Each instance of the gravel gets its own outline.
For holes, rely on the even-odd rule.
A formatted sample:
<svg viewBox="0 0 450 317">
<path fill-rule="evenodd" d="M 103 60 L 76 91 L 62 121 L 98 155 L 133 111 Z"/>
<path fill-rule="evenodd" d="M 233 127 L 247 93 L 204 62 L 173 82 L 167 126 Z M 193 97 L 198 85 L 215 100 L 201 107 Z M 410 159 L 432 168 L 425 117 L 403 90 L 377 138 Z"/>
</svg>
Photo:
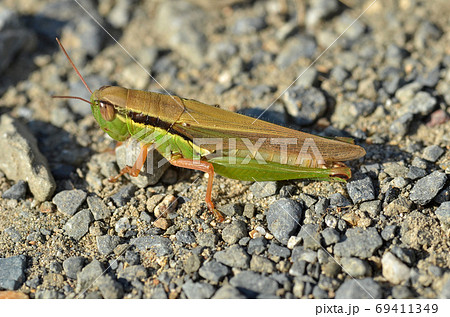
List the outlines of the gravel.
<svg viewBox="0 0 450 317">
<path fill-rule="evenodd" d="M 302 218 L 303 217 L 301 204 L 293 200 L 289 199 L 283 198 L 271 204 L 266 214 L 268 225 L 269 230 L 275 237 L 279 241 L 285 245 L 287 244 L 289 237 L 295 233 L 299 226 Z"/>
<path fill-rule="evenodd" d="M 242 271 L 236 275 L 230 280 L 230 284 L 235 287 L 248 298 L 256 298 L 259 294 L 270 295 L 274 295 L 278 288 L 278 283 L 270 278 L 254 272 L 248 271 Z"/>
<path fill-rule="evenodd" d="M 27 189 L 27 184 L 24 180 L 19 180 L 17 183 L 12 186 L 2 194 L 2 198 L 7 199 L 15 199 L 17 200 L 24 199 Z"/>
<path fill-rule="evenodd" d="M 68 278 L 76 279 L 77 278 L 77 274 L 81 271 L 83 267 L 85 262 L 85 257 L 75 256 L 74 257 L 70 257 L 65 260 L 64 259 L 63 266 L 64 270 Z"/>
<path fill-rule="evenodd" d="M 204 264 L 199 270 L 199 275 L 204 278 L 213 282 L 218 282 L 224 277 L 229 274 L 230 271 L 228 267 L 218 262 L 213 260 Z"/>
<path fill-rule="evenodd" d="M 17 290 L 22 284 L 26 280 L 25 271 L 26 267 L 27 269 L 26 257 L 23 255 L 20 255 L 7 258 L 0 258 L 0 288 L 8 290 Z"/>
<path fill-rule="evenodd" d="M 337 289 L 336 294 L 336 299 L 377 299 L 382 298 L 382 293 L 380 285 L 375 282 L 372 278 L 365 278 L 360 280 L 356 279 L 352 280 L 347 280 Z"/>
<path fill-rule="evenodd" d="M 82 190 L 66 190 L 61 192 L 60 192 L 53 197 L 53 202 L 57 207 L 59 211 L 71 216 L 73 216 L 78 210 L 85 201 L 88 194 Z"/>
<path fill-rule="evenodd" d="M 353 256 L 358 257 L 364 259 L 368 258 L 373 255 L 376 250 L 381 247 L 383 243 L 382 239 L 375 228 L 372 227 L 365 230 L 360 228 L 354 228 L 348 229 L 342 242 L 337 243 L 334 248 L 335 255 L 342 257 L 349 257 Z"/>
<path fill-rule="evenodd" d="M 410 195 L 410 199 L 415 203 L 421 205 L 425 205 L 431 201 L 438 193 L 442 189 L 446 182 L 447 178 L 446 174 L 439 171 L 436 171 L 418 180 L 412 189 Z"/>
<path fill-rule="evenodd" d="M 237 268 L 245 269 L 249 267 L 250 257 L 245 250 L 241 247 L 237 245 L 233 245 L 222 251 L 219 251 L 215 253 L 214 257 L 217 261 L 230 267 Z"/>
</svg>

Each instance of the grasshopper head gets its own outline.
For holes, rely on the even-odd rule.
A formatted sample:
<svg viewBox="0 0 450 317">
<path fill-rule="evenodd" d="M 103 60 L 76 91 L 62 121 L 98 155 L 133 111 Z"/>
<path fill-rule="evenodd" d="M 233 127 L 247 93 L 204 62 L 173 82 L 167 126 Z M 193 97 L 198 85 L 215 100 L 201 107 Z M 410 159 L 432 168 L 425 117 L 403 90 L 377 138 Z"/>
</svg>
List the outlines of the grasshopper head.
<svg viewBox="0 0 450 317">
<path fill-rule="evenodd" d="M 93 115 L 100 126 L 109 136 L 118 141 L 125 141 L 130 136 L 126 122 L 126 118 L 124 112 L 126 107 L 127 88 L 108 86 L 104 86 L 92 93 L 90 102 Z"/>
</svg>

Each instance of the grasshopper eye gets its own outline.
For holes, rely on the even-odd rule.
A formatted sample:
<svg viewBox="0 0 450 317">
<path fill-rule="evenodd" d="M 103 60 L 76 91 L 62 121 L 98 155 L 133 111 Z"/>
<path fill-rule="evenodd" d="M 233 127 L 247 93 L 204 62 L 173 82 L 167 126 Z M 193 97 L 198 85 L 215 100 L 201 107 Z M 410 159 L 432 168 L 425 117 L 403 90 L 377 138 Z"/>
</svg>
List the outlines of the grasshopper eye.
<svg viewBox="0 0 450 317">
<path fill-rule="evenodd" d="M 99 102 L 99 106 L 101 115 L 103 119 L 109 122 L 114 120 L 116 112 L 114 106 L 111 105 L 111 104 L 103 102 Z"/>
</svg>

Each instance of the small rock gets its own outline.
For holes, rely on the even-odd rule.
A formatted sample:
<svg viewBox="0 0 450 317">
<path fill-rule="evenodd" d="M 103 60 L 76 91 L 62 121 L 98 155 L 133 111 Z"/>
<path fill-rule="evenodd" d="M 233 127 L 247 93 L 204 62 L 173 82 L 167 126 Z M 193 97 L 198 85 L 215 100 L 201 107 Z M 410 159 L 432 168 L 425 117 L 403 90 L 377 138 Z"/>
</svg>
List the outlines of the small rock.
<svg viewBox="0 0 450 317">
<path fill-rule="evenodd" d="M 290 236 L 294 235 L 299 226 L 301 221 L 303 217 L 303 212 L 301 204 L 295 201 L 290 199 L 283 198 L 278 200 L 271 204 L 266 214 L 267 221 L 269 230 L 275 237 L 279 241 L 286 246 Z"/>
<path fill-rule="evenodd" d="M 433 199 L 443 187 L 447 179 L 446 174 L 436 171 L 418 180 L 412 189 L 409 198 L 414 202 L 420 205 L 425 205 Z"/>
<path fill-rule="evenodd" d="M 402 196 L 401 196 L 391 202 L 384 208 L 383 213 L 384 215 L 389 216 L 389 217 L 407 213 L 411 211 L 412 207 L 412 202 Z"/>
<path fill-rule="evenodd" d="M 46 159 L 40 152 L 35 138 L 26 127 L 16 120 L 7 115 L 2 115 L 0 119 L 0 147 L 3 151 L 0 151 L 0 170 L 5 174 L 8 179 L 16 181 L 27 180 L 29 188 L 35 199 L 39 201 L 45 201 L 51 198 L 56 187 L 56 184 L 51 173 Z"/>
<path fill-rule="evenodd" d="M 170 255 L 173 253 L 171 241 L 167 238 L 158 236 L 143 236 L 135 239 L 132 239 L 131 244 L 134 244 L 138 249 L 142 251 L 149 250 L 153 251 L 158 256 L 163 256 Z"/>
<path fill-rule="evenodd" d="M 102 295 L 104 299 L 118 299 L 123 297 L 124 293 L 123 289 L 122 284 L 110 276 L 108 275 L 102 275 L 95 279 L 95 285 L 99 288 Z"/>
<path fill-rule="evenodd" d="M 383 255 L 381 262 L 382 266 L 382 274 L 390 283 L 395 284 L 399 284 L 408 280 L 410 276 L 410 268 L 402 262 L 391 253 L 389 251 Z"/>
<path fill-rule="evenodd" d="M 77 275 L 77 281 L 76 292 L 78 293 L 83 292 L 91 288 L 94 284 L 97 279 L 104 274 L 104 269 L 102 264 L 98 260 L 94 260 L 84 267 Z"/>
<path fill-rule="evenodd" d="M 126 205 L 126 204 L 133 196 L 137 188 L 134 184 L 128 184 L 127 186 L 123 187 L 115 194 L 111 196 L 112 201 L 113 200 L 117 207 L 121 207 Z"/>
<path fill-rule="evenodd" d="M 395 238 L 398 227 L 397 225 L 389 225 L 385 227 L 381 233 L 383 240 L 388 241 L 393 240 L 391 239 Z"/>
<path fill-rule="evenodd" d="M 22 241 L 22 237 L 20 233 L 16 228 L 12 227 L 9 227 L 4 230 L 4 232 L 9 236 L 12 241 L 20 243 Z"/>
<path fill-rule="evenodd" d="M 86 199 L 87 193 L 81 190 L 73 189 L 75 190 L 66 190 L 58 193 L 54 197 L 52 201 L 57 207 L 59 211 L 71 216 L 75 214 Z"/>
<path fill-rule="evenodd" d="M 378 299 L 382 298 L 382 293 L 381 286 L 377 283 L 371 278 L 365 278 L 359 280 L 353 279 L 349 279 L 344 282 L 339 288 L 336 292 L 335 299 Z"/>
<path fill-rule="evenodd" d="M 275 62 L 277 66 L 283 69 L 287 68 L 296 62 L 299 58 L 303 57 L 310 58 L 314 55 L 317 48 L 317 45 L 313 37 L 305 35 L 306 36 L 297 36 L 290 39 L 287 43 L 281 50 L 276 58 Z"/>
<path fill-rule="evenodd" d="M 63 268 L 65 272 L 67 277 L 74 279 L 78 278 L 77 277 L 77 273 L 81 271 L 84 265 L 85 258 L 81 257 L 75 256 L 73 257 L 67 258 L 63 263 Z"/>
<path fill-rule="evenodd" d="M 215 299 L 244 299 L 245 297 L 240 293 L 238 289 L 230 285 L 227 284 L 223 286 L 218 290 L 217 290 L 215 294 L 212 298 Z"/>
<path fill-rule="evenodd" d="M 249 267 L 250 257 L 241 246 L 235 244 L 222 251 L 219 251 L 214 254 L 214 259 L 228 266 L 238 268 L 245 269 Z"/>
<path fill-rule="evenodd" d="M 334 193 L 336 194 L 332 194 L 329 198 L 330 204 L 330 206 L 337 207 L 343 207 L 351 205 L 349 201 L 346 197 L 339 193 Z"/>
<path fill-rule="evenodd" d="M 328 246 L 335 244 L 340 241 L 340 234 L 333 228 L 332 228 L 328 227 L 330 228 L 325 228 L 321 233 L 322 236 L 324 240 L 325 245 Z"/>
<path fill-rule="evenodd" d="M 196 272 L 199 270 L 201 263 L 199 256 L 195 254 L 191 253 L 190 253 L 186 259 L 184 260 L 183 265 L 184 271 L 189 274 L 190 273 Z"/>
<path fill-rule="evenodd" d="M 322 91 L 314 87 L 307 88 L 299 86 L 293 86 L 281 97 L 284 99 L 287 111 L 295 120 L 298 125 L 309 125 L 313 123 L 325 113 L 327 109 L 327 101 Z"/>
<path fill-rule="evenodd" d="M 250 270 L 258 272 L 263 273 L 271 274 L 273 272 L 274 268 L 274 263 L 270 260 L 264 257 L 256 255 L 253 255 L 251 260 L 250 263 Z"/>
<path fill-rule="evenodd" d="M 254 298 L 261 294 L 274 295 L 278 288 L 277 282 L 270 278 L 251 271 L 242 271 L 237 274 L 230 280 L 230 284 L 235 287 L 241 292 L 249 298 Z"/>
<path fill-rule="evenodd" d="M 102 236 L 97 236 L 96 238 L 97 246 L 99 253 L 103 255 L 107 255 L 113 252 L 116 246 L 120 243 L 120 239 L 118 236 L 104 235 Z"/>
<path fill-rule="evenodd" d="M 211 285 L 203 282 L 199 282 L 195 283 L 191 280 L 188 280 L 182 287 L 182 288 L 188 299 L 206 299 L 211 298 L 215 291 L 215 288 Z"/>
<path fill-rule="evenodd" d="M 375 190 L 371 178 L 367 176 L 361 178 L 347 183 L 347 187 L 348 193 L 354 204 L 355 204 L 375 199 Z"/>
<path fill-rule="evenodd" d="M 237 35 L 253 34 L 257 33 L 261 30 L 266 27 L 266 23 L 263 17 L 257 16 L 253 17 L 244 17 L 237 20 L 234 25 L 232 29 L 232 32 Z"/>
<path fill-rule="evenodd" d="M 276 194 L 277 190 L 277 183 L 274 181 L 269 181 L 267 182 L 256 182 L 251 185 L 250 190 L 256 198 L 262 198 L 271 196 Z"/>
<path fill-rule="evenodd" d="M 346 239 L 341 242 L 337 243 L 334 248 L 334 252 L 336 256 L 343 257 L 349 257 L 353 256 L 358 257 L 362 259 L 368 258 L 373 255 L 376 250 L 382 246 L 383 242 L 380 236 L 375 228 L 371 227 L 364 230 L 360 228 L 351 228 L 347 230 L 345 235 Z"/>
<path fill-rule="evenodd" d="M 410 166 L 409 173 L 408 171 L 407 178 L 414 180 L 424 177 L 426 174 L 426 170 L 415 166 Z"/>
<path fill-rule="evenodd" d="M 63 268 L 61 264 L 59 262 L 55 261 L 54 261 L 50 263 L 49 270 L 50 272 L 58 274 L 62 272 Z"/>
<path fill-rule="evenodd" d="M 237 204 L 226 204 L 228 205 L 221 206 L 219 209 L 220 212 L 227 216 L 232 217 L 236 215 L 242 215 L 243 211 L 241 206 Z"/>
<path fill-rule="evenodd" d="M 318 225 L 314 224 L 306 224 L 304 225 L 303 225 L 298 235 L 300 237 L 303 239 L 303 247 L 306 249 L 317 250 L 321 248 L 321 236 L 320 231 Z"/>
<path fill-rule="evenodd" d="M 171 226 L 172 222 L 171 223 L 170 219 L 163 218 L 159 218 L 153 223 L 154 227 L 159 228 L 163 230 L 166 230 Z"/>
<path fill-rule="evenodd" d="M 210 281 L 214 282 L 218 282 L 224 277 L 229 274 L 230 271 L 228 267 L 218 262 L 213 260 L 204 264 L 200 269 L 199 271 L 199 275 L 204 278 Z"/>
<path fill-rule="evenodd" d="M 126 262 L 130 265 L 136 265 L 140 264 L 140 254 L 136 252 L 129 250 L 127 250 L 124 257 Z"/>
<path fill-rule="evenodd" d="M 246 225 L 243 221 L 237 220 L 236 220 L 222 230 L 222 239 L 229 244 L 233 244 L 237 243 L 240 239 L 247 236 L 247 229 Z"/>
<path fill-rule="evenodd" d="M 120 235 L 124 235 L 126 231 L 130 229 L 131 227 L 130 221 L 129 221 L 128 217 L 123 217 L 118 220 L 117 221 L 114 226 L 116 232 Z"/>
<path fill-rule="evenodd" d="M 409 127 L 412 122 L 414 118 L 413 114 L 408 112 L 402 115 L 398 118 L 393 121 L 389 128 L 389 132 L 390 131 L 392 135 L 400 136 L 404 136 L 408 133 Z"/>
<path fill-rule="evenodd" d="M 301 243 L 302 239 L 301 237 L 293 236 L 291 236 L 288 241 L 287 246 L 287 248 L 292 250 L 295 247 Z"/>
<path fill-rule="evenodd" d="M 352 277 L 359 278 L 369 275 L 371 271 L 369 264 L 367 262 L 360 259 L 351 257 L 352 258 L 345 257 L 340 260 L 340 262 L 343 268 L 343 271 Z"/>
<path fill-rule="evenodd" d="M 202 232 L 197 232 L 196 235 L 196 239 L 199 245 L 201 246 L 213 248 L 216 246 L 218 238 L 217 237 L 215 234 Z"/>
<path fill-rule="evenodd" d="M 3 199 L 12 199 L 19 200 L 24 199 L 26 194 L 27 188 L 27 184 L 24 180 L 20 180 L 10 188 L 3 193 L 2 196 Z"/>
<path fill-rule="evenodd" d="M 253 218 L 254 217 L 255 207 L 253 204 L 248 203 L 244 205 L 244 210 L 242 215 L 249 219 Z"/>
<path fill-rule="evenodd" d="M 65 234 L 74 239 L 78 241 L 86 234 L 89 232 L 89 226 L 94 220 L 92 215 L 89 209 L 84 209 L 77 213 L 69 219 L 63 227 Z"/>
<path fill-rule="evenodd" d="M 91 196 L 87 197 L 87 202 L 90 210 L 93 215 L 95 220 L 100 220 L 105 219 L 111 217 L 111 211 L 105 204 L 98 196 Z"/>
<path fill-rule="evenodd" d="M 414 98 L 407 103 L 399 110 L 402 115 L 406 113 L 410 113 L 415 115 L 418 114 L 425 116 L 429 115 L 434 109 L 437 103 L 436 97 L 431 96 L 428 92 L 421 91 L 416 94 Z"/>
<path fill-rule="evenodd" d="M 182 231 L 178 231 L 175 236 L 176 236 L 177 241 L 178 241 L 184 244 L 191 244 L 196 242 L 196 239 L 194 234 L 190 231 L 184 230 L 180 230 Z"/>
<path fill-rule="evenodd" d="M 426 147 L 423 152 L 422 158 L 428 161 L 432 162 L 436 162 L 439 158 L 445 151 L 445 150 L 440 147 L 436 145 L 432 145 Z"/>
<path fill-rule="evenodd" d="M 407 286 L 401 285 L 397 285 L 392 288 L 392 297 L 395 299 L 409 299 L 414 298 L 414 296 L 412 292 Z"/>
<path fill-rule="evenodd" d="M 446 201 L 448 202 L 443 202 L 437 209 L 435 213 L 442 225 L 443 224 L 445 226 L 450 227 L 450 201 Z"/>
<path fill-rule="evenodd" d="M 253 239 L 252 239 L 249 241 L 247 251 L 248 249 L 248 253 L 252 254 L 256 254 L 258 255 L 262 253 L 266 250 L 267 240 L 263 237 L 258 237 Z"/>
<path fill-rule="evenodd" d="M 6 258 L 0 258 L 0 288 L 13 291 L 18 289 L 26 279 L 25 270 L 27 266 L 26 263 L 26 259 L 25 255 L 20 255 Z"/>
</svg>

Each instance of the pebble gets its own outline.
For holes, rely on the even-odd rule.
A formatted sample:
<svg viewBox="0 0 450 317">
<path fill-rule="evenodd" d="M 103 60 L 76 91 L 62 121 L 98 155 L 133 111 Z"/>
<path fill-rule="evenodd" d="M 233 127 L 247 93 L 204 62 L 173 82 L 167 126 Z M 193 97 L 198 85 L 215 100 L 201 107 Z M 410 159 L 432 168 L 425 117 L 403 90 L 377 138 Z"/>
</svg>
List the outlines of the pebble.
<svg viewBox="0 0 450 317">
<path fill-rule="evenodd" d="M 177 231 L 177 232 L 175 235 L 175 236 L 177 240 L 178 241 L 184 244 L 191 244 L 196 242 L 196 239 L 194 234 L 190 231 L 185 230 Z"/>
<path fill-rule="evenodd" d="M 302 205 L 295 201 L 287 198 L 283 198 L 278 200 L 271 204 L 266 214 L 267 224 L 268 222 L 268 228 L 278 241 L 285 245 L 286 245 L 291 235 L 295 234 L 300 224 L 301 219 L 303 218 L 303 214 Z"/>
<path fill-rule="evenodd" d="M 415 253 L 412 249 L 403 248 L 396 246 L 394 246 L 390 251 L 391 251 L 391 253 L 395 255 L 400 261 L 404 262 L 409 265 L 413 265 L 416 262 Z"/>
<path fill-rule="evenodd" d="M 216 244 L 217 244 L 218 238 L 215 234 L 203 232 L 196 232 L 196 237 L 197 243 L 201 246 L 213 248 L 215 248 Z"/>
<path fill-rule="evenodd" d="M 351 181 L 347 183 L 347 187 L 348 193 L 354 204 L 357 204 L 362 202 L 369 201 L 375 199 L 375 190 L 371 178 L 365 175 L 359 179 Z"/>
<path fill-rule="evenodd" d="M 410 113 L 414 115 L 420 115 L 425 116 L 430 115 L 433 111 L 437 103 L 436 97 L 431 96 L 428 92 L 421 91 L 416 94 L 414 98 L 404 105 L 399 111 L 402 115 L 406 113 Z"/>
<path fill-rule="evenodd" d="M 382 293 L 381 286 L 377 283 L 371 278 L 366 278 L 362 279 L 348 279 L 337 289 L 335 299 L 378 299 L 382 298 Z"/>
<path fill-rule="evenodd" d="M 202 282 L 196 282 L 196 283 L 191 280 L 188 280 L 182 287 L 183 292 L 185 293 L 188 299 L 206 299 L 211 298 L 215 291 L 215 289 L 212 285 Z"/>
<path fill-rule="evenodd" d="M 59 262 L 55 261 L 54 261 L 52 262 L 51 262 L 49 266 L 49 270 L 50 272 L 58 274 L 62 272 L 63 268 L 61 264 Z"/>
<path fill-rule="evenodd" d="M 97 260 L 93 260 L 80 271 L 77 275 L 77 280 L 76 291 L 77 293 L 84 292 L 94 286 L 95 281 L 104 274 L 104 268 L 102 264 Z"/>
<path fill-rule="evenodd" d="M 82 190 L 75 189 L 73 190 L 65 190 L 60 192 L 54 196 L 52 201 L 57 207 L 59 211 L 71 216 L 75 214 L 87 198 L 87 193 Z"/>
<path fill-rule="evenodd" d="M 118 236 L 104 235 L 102 236 L 97 236 L 96 238 L 97 246 L 99 253 L 103 255 L 107 255 L 113 252 L 116 246 L 120 243 L 120 239 Z"/>
<path fill-rule="evenodd" d="M 381 235 L 384 241 L 389 241 L 395 238 L 396 237 L 396 233 L 398 230 L 398 226 L 396 225 L 388 225 L 382 230 Z"/>
<path fill-rule="evenodd" d="M 0 117 L 0 147 L 3 151 L 0 151 L 0 170 L 5 174 L 8 179 L 16 181 L 25 180 L 28 182 L 28 186 L 35 199 L 39 201 L 45 201 L 51 198 L 56 187 L 56 184 L 51 173 L 46 159 L 39 150 L 36 139 L 26 127 L 18 121 L 5 114 Z"/>
<path fill-rule="evenodd" d="M 334 193 L 336 194 L 332 194 L 329 198 L 330 204 L 330 206 L 337 207 L 343 207 L 351 205 L 351 204 L 347 198 L 340 193 Z"/>
<path fill-rule="evenodd" d="M 304 35 L 298 35 L 298 36 L 291 38 L 287 43 L 281 50 L 278 55 L 275 61 L 276 65 L 282 69 L 286 69 L 295 63 L 299 59 L 303 57 L 307 58 L 311 58 L 316 52 L 317 46 L 316 42 L 312 36 Z"/>
<path fill-rule="evenodd" d="M 134 177 L 128 175 L 128 177 L 134 185 L 140 188 L 144 188 L 156 184 L 161 178 L 170 165 L 171 164 L 164 164 L 165 160 L 163 156 L 156 150 L 150 150 L 147 155 L 147 159 L 138 176 Z M 141 151 L 141 146 L 139 142 L 125 142 L 121 145 L 116 147 L 115 150 L 117 164 L 120 170 L 126 166 L 133 166 L 137 159 Z"/>
<path fill-rule="evenodd" d="M 381 260 L 382 268 L 382 274 L 390 283 L 395 284 L 399 284 L 405 282 L 409 279 L 410 275 L 410 268 L 403 263 L 390 252 L 386 252 L 383 256 Z"/>
<path fill-rule="evenodd" d="M 392 297 L 395 299 L 407 299 L 414 298 L 414 296 L 410 289 L 406 286 L 402 285 L 397 285 L 392 288 Z"/>
<path fill-rule="evenodd" d="M 230 273 L 230 269 L 226 266 L 214 260 L 211 261 L 206 263 L 200 268 L 199 273 L 200 276 L 210 281 L 217 283 Z"/>
<path fill-rule="evenodd" d="M 190 253 L 184 261 L 183 264 L 183 268 L 186 273 L 193 273 L 198 271 L 200 267 L 201 263 L 199 256 L 195 254 L 191 253 Z"/>
<path fill-rule="evenodd" d="M 128 184 L 120 189 L 119 191 L 111 196 L 111 198 L 114 202 L 117 207 L 122 207 L 126 205 L 128 201 L 132 198 L 137 188 L 134 184 Z"/>
<path fill-rule="evenodd" d="M 334 228 L 328 227 L 330 228 L 326 228 L 322 231 L 321 232 L 324 242 L 325 245 L 328 246 L 335 244 L 340 241 L 340 235 Z"/>
<path fill-rule="evenodd" d="M 427 146 L 423 151 L 423 153 L 422 158 L 426 160 L 431 162 L 435 162 L 444 154 L 445 150 L 440 147 L 436 145 L 430 145 L 432 146 Z"/>
<path fill-rule="evenodd" d="M 449 227 L 450 227 L 450 201 L 446 201 L 446 202 L 441 203 L 441 205 L 439 206 L 435 212 L 435 213 L 442 225 Z"/>
<path fill-rule="evenodd" d="M 111 211 L 105 204 L 98 196 L 88 196 L 87 199 L 87 203 L 91 212 L 92 213 L 95 220 L 102 220 L 111 217 Z"/>
<path fill-rule="evenodd" d="M 253 204 L 249 203 L 248 203 L 244 205 L 244 209 L 242 215 L 247 218 L 250 219 L 254 217 L 255 210 L 255 206 Z"/>
<path fill-rule="evenodd" d="M 306 11 L 305 22 L 306 26 L 310 29 L 317 25 L 321 20 L 325 20 L 330 17 L 338 13 L 340 6 L 339 2 L 336 0 L 316 0 L 311 2 L 309 9 Z"/>
<path fill-rule="evenodd" d="M 426 170 L 415 166 L 410 166 L 408 173 L 406 177 L 412 180 L 415 180 L 423 177 L 427 174 Z"/>
<path fill-rule="evenodd" d="M 272 242 L 269 247 L 268 252 L 270 255 L 282 258 L 287 258 L 291 255 L 291 251 L 286 247 L 281 246 L 273 242 Z"/>
<path fill-rule="evenodd" d="M 214 254 L 214 259 L 221 263 L 226 265 L 230 267 L 237 268 L 246 269 L 249 267 L 250 257 L 247 253 L 241 246 L 235 244 L 222 251 L 219 251 Z"/>
<path fill-rule="evenodd" d="M 234 220 L 231 224 L 225 227 L 222 232 L 222 239 L 229 244 L 233 244 L 237 243 L 240 239 L 247 236 L 247 230 L 246 223 L 242 221 L 238 220 Z"/>
<path fill-rule="evenodd" d="M 315 224 L 306 224 L 304 225 L 303 225 L 298 235 L 300 237 L 303 239 L 303 245 L 305 249 L 317 250 L 321 248 L 321 234 L 319 228 L 319 226 Z"/>
<path fill-rule="evenodd" d="M 382 239 L 375 228 L 372 227 L 365 230 L 360 228 L 351 228 L 347 230 L 345 235 L 346 239 L 336 244 L 334 248 L 334 255 L 341 257 L 350 257 L 354 256 L 359 258 L 364 259 L 371 257 L 377 249 L 381 247 L 383 243 Z"/>
<path fill-rule="evenodd" d="M 80 211 L 70 218 L 63 227 L 66 235 L 78 241 L 86 234 L 89 232 L 89 226 L 94 220 L 94 219 L 89 209 L 85 209 Z"/>
<path fill-rule="evenodd" d="M 248 244 L 248 248 L 247 249 L 249 254 L 254 254 L 258 255 L 263 253 L 266 249 L 267 244 L 267 240 L 263 237 L 256 237 L 258 238 L 251 239 Z"/>
<path fill-rule="evenodd" d="M 250 270 L 261 273 L 265 273 L 270 274 L 274 271 L 275 266 L 273 262 L 270 260 L 262 256 L 254 255 L 253 255 L 250 262 Z"/>
<path fill-rule="evenodd" d="M 250 187 L 250 190 L 256 198 L 262 198 L 271 196 L 276 194 L 277 190 L 278 187 L 276 182 L 274 181 L 269 181 L 267 182 L 257 182 L 253 183 Z"/>
<path fill-rule="evenodd" d="M 173 253 L 172 244 L 170 239 L 164 237 L 156 236 L 143 236 L 138 238 L 131 240 L 131 244 L 136 246 L 140 251 L 144 251 L 149 250 L 155 253 L 158 257 L 171 255 Z"/>
<path fill-rule="evenodd" d="M 4 230 L 4 232 L 9 236 L 11 240 L 15 242 L 20 243 L 22 240 L 23 239 L 21 234 L 20 233 L 16 228 L 12 227 L 9 227 Z"/>
<path fill-rule="evenodd" d="M 347 273 L 349 275 L 354 278 L 360 278 L 368 275 L 372 272 L 371 271 L 369 264 L 365 261 L 357 258 L 351 257 L 344 257 L 340 259 L 340 264 L 342 265 L 343 271 Z"/>
<path fill-rule="evenodd" d="M 124 257 L 126 262 L 130 265 L 138 265 L 140 262 L 140 254 L 134 251 L 128 250 L 126 250 Z"/>
<path fill-rule="evenodd" d="M 25 282 L 26 277 L 25 273 L 26 267 L 27 269 L 26 256 L 24 255 L 19 255 L 6 258 L 0 258 L 0 288 L 8 290 L 15 290 L 19 289 L 23 282 Z"/>
<path fill-rule="evenodd" d="M 122 284 L 109 275 L 105 274 L 104 274 L 95 279 L 95 284 L 99 289 L 104 299 L 119 299 L 123 297 L 124 293 L 123 287 Z"/>
<path fill-rule="evenodd" d="M 240 18 L 236 20 L 234 25 L 232 28 L 232 32 L 237 35 L 240 35 L 251 34 L 259 31 L 266 27 L 266 23 L 264 17 L 256 16 L 254 17 L 246 17 Z"/>
<path fill-rule="evenodd" d="M 77 277 L 78 272 L 80 272 L 84 266 L 85 258 L 80 256 L 72 256 L 74 257 L 70 257 L 63 261 L 63 268 L 65 272 L 67 277 L 74 279 L 78 278 Z"/>
<path fill-rule="evenodd" d="M 313 123 L 325 113 L 327 109 L 327 101 L 322 91 L 314 87 L 307 88 L 300 86 L 293 86 L 282 97 L 285 103 L 288 114 L 293 117 L 297 124 L 302 125 L 309 125 Z"/>
<path fill-rule="evenodd" d="M 400 137 L 405 135 L 408 133 L 410 124 L 414 121 L 414 117 L 412 113 L 407 113 L 402 115 L 398 118 L 393 121 L 389 129 L 391 133 L 392 134 Z"/>
<path fill-rule="evenodd" d="M 270 278 L 260 274 L 250 271 L 243 271 L 238 273 L 230 280 L 230 284 L 235 287 L 248 298 L 256 298 L 259 294 L 271 295 L 275 295 L 278 288 L 278 283 L 274 280 Z"/>
<path fill-rule="evenodd" d="M 11 199 L 20 200 L 24 199 L 26 194 L 27 188 L 27 184 L 24 180 L 19 180 L 17 183 L 12 186 L 2 194 L 2 198 L 5 199 Z"/>
<path fill-rule="evenodd" d="M 238 289 L 228 284 L 226 284 L 217 290 L 215 294 L 212 298 L 215 299 L 243 299 L 246 297 L 240 293 Z"/>
<path fill-rule="evenodd" d="M 447 175 L 439 171 L 434 171 L 434 172 L 418 180 L 412 189 L 409 198 L 415 203 L 421 205 L 425 205 L 431 201 L 438 193 L 442 189 L 447 179 Z"/>
</svg>

